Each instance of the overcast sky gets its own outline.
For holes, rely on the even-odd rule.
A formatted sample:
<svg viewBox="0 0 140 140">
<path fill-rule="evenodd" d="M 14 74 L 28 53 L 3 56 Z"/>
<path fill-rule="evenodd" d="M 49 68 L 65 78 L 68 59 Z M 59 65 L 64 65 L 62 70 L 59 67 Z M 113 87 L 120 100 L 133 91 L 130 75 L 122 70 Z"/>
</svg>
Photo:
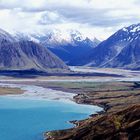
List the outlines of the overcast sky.
<svg viewBox="0 0 140 140">
<path fill-rule="evenodd" d="M 59 29 L 63 31 L 71 29 L 76 29 L 83 33 L 87 36 L 91 37 L 95 36 L 100 39 L 105 39 L 113 33 L 122 27 L 127 26 L 131 24 L 140 23 L 140 0 L 0 0 L 0 28 L 4 29 L 11 32 L 12 30 L 16 31 L 27 32 L 36 32 L 45 31 L 53 29 Z"/>
</svg>

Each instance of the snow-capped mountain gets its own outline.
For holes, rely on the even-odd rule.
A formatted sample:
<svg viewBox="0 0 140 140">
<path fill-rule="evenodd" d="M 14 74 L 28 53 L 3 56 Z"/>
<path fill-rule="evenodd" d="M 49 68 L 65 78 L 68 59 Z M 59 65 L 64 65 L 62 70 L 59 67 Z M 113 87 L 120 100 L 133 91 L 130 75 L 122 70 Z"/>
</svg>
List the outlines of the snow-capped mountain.
<svg viewBox="0 0 140 140">
<path fill-rule="evenodd" d="M 21 40 L 23 36 L 23 39 L 26 35 L 29 40 L 34 40 L 32 41 L 38 42 L 45 47 L 46 47 L 56 55 L 60 58 L 66 63 L 69 65 L 77 65 L 77 61 L 79 63 L 83 59 L 84 55 L 87 55 L 90 51 L 93 48 L 97 46 L 100 42 L 97 38 L 90 39 L 82 34 L 78 31 L 72 30 L 66 31 L 68 32 L 63 32 L 59 30 L 54 30 L 49 32 L 40 34 L 35 33 L 35 34 L 22 35 L 22 36 L 17 34 L 16 36 L 18 36 L 15 38 L 20 38 Z"/>
<path fill-rule="evenodd" d="M 60 43 L 56 42 L 55 44 L 52 44 L 48 41 L 43 42 L 41 43 L 45 46 L 60 58 L 67 64 L 70 65 L 76 65 L 80 62 L 82 61 L 83 57 L 89 53 L 92 49 L 92 48 L 96 47 L 99 43 L 100 41 L 96 39 L 96 38 L 92 40 L 87 37 L 83 37 L 79 32 L 72 32 L 70 35 L 70 37 L 68 41 L 64 40 L 63 39 Z"/>
<path fill-rule="evenodd" d="M 30 41 L 26 38 L 23 40 L 15 38 L 7 32 L 0 29 L 0 70 L 30 70 L 32 69 L 42 71 L 47 71 L 47 72 L 51 70 L 52 71 L 54 70 L 56 73 L 56 70 L 60 72 L 70 69 L 57 57 L 46 48 L 32 41 Z"/>
<path fill-rule="evenodd" d="M 16 39 L 12 37 L 9 33 L 1 29 L 0 30 L 0 44 L 3 42 L 8 41 L 6 42 L 11 42 L 12 43 L 16 41 Z"/>
<path fill-rule="evenodd" d="M 134 24 L 128 27 L 125 27 L 121 29 L 114 34 L 106 40 L 101 43 L 94 49 L 92 51 L 88 57 L 86 57 L 85 62 L 84 60 L 83 64 L 89 63 L 86 65 L 90 66 L 107 67 L 114 67 L 123 68 L 136 69 L 140 66 L 138 66 L 140 63 L 140 48 L 139 50 L 140 44 L 140 24 Z"/>
</svg>

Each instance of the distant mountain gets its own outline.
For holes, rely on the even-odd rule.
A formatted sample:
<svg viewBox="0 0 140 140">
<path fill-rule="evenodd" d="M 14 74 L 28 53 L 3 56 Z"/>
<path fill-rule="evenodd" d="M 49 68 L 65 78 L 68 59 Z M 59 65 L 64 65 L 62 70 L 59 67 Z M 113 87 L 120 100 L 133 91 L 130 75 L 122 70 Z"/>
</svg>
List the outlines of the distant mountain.
<svg viewBox="0 0 140 140">
<path fill-rule="evenodd" d="M 66 64 L 71 65 L 76 65 L 81 62 L 82 58 L 89 53 L 92 49 L 96 47 L 100 42 L 99 40 L 95 38 L 93 39 L 92 40 L 87 37 L 86 37 L 79 32 L 77 31 L 62 32 L 58 30 L 56 30 L 43 34 L 31 34 L 26 36 L 27 39 L 33 40 L 37 42 L 40 42 L 40 44 L 46 47 L 52 52 L 65 62 Z M 21 39 L 23 37 L 24 39 L 25 35 L 17 34 L 16 36 Z"/>
<path fill-rule="evenodd" d="M 116 57 L 112 60 L 105 64 L 105 67 L 116 67 L 130 69 L 140 70 L 140 37 L 138 38 L 135 40 L 134 40 L 121 51 L 117 57 Z"/>
<path fill-rule="evenodd" d="M 121 29 L 114 34 L 106 40 L 100 43 L 97 47 L 93 49 L 89 55 L 85 57 L 82 63 L 83 65 L 86 64 L 89 66 L 104 67 L 111 67 L 134 69 L 139 69 L 140 67 L 140 24 L 133 24 L 133 25 Z"/>
<path fill-rule="evenodd" d="M 63 71 L 68 70 L 68 67 L 57 57 L 53 54 L 46 48 L 32 41 L 28 41 L 28 40 L 24 38 L 24 40 L 20 40 L 16 38 L 16 39 L 11 35 L 5 31 L 1 30 L 0 31 L 0 70 L 31 70 L 46 71 L 46 72 L 53 71 L 51 72 Z"/>
</svg>

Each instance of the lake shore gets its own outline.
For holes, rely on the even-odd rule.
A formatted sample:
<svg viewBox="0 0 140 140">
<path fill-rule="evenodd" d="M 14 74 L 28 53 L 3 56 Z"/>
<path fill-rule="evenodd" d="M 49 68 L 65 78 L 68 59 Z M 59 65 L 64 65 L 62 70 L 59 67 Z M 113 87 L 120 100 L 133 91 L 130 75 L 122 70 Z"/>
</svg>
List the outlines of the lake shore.
<svg viewBox="0 0 140 140">
<path fill-rule="evenodd" d="M 8 95 L 20 95 L 24 93 L 26 91 L 19 89 L 21 88 L 17 88 L 5 87 L 0 87 L 0 96 L 3 95 L 1 96 Z"/>
<path fill-rule="evenodd" d="M 59 140 L 72 139 L 76 139 L 76 138 L 85 140 L 87 139 L 92 140 L 96 134 L 98 137 L 99 130 L 106 131 L 106 133 L 101 133 L 99 136 L 101 135 L 105 137 L 110 134 L 114 139 L 113 135 L 119 135 L 119 138 L 125 137 L 126 139 L 128 134 L 134 135 L 133 131 L 132 134 L 125 129 L 125 135 L 122 131 L 122 127 L 124 123 L 128 129 L 128 126 L 130 130 L 133 126 L 129 127 L 131 123 L 138 125 L 140 116 L 139 111 L 140 91 L 140 87 L 139 83 L 140 79 L 139 77 L 139 73 L 133 72 L 129 72 L 129 74 L 125 74 L 128 76 L 120 77 L 83 77 L 68 77 L 68 79 L 65 77 L 39 77 L 36 79 L 17 79 L 19 80 L 13 79 L 7 80 L 4 82 L 28 84 L 40 86 L 46 88 L 50 88 L 54 90 L 73 93 L 77 93 L 74 97 L 74 101 L 79 104 L 97 105 L 103 108 L 107 112 L 102 112 L 96 115 L 91 115 L 91 117 L 81 121 L 71 121 L 76 124 L 76 127 L 71 129 L 66 130 L 54 131 L 44 133 L 45 139 L 49 137 L 49 140 Z M 131 121 L 127 120 L 125 117 L 126 114 L 132 115 L 133 120 Z M 108 123 L 113 132 L 107 128 Z M 87 132 L 89 126 L 92 132 Z M 104 127 L 100 126 L 103 122 L 105 123 Z M 133 107 L 137 111 L 135 112 L 132 111 Z M 94 132 L 97 128 L 97 131 L 94 136 Z M 84 134 L 85 139 L 82 138 Z M 116 126 L 113 129 L 112 126 Z M 93 127 L 93 123 L 94 125 L 96 127 Z M 139 135 L 135 134 L 137 135 L 139 139 Z M 135 121 L 136 123 L 132 122 Z"/>
<path fill-rule="evenodd" d="M 122 115 L 124 120 L 122 120 L 126 122 L 121 122 L 117 120 L 117 122 L 120 126 L 119 127 L 123 126 L 125 123 L 127 127 L 132 123 L 125 119 L 125 113 L 129 113 L 129 115 L 133 115 L 133 120 L 139 123 L 139 119 L 135 118 L 135 116 L 139 116 L 140 114 L 138 113 L 140 97 L 140 87 L 139 82 L 129 82 L 131 81 L 125 82 L 116 81 L 112 82 L 113 81 L 107 82 L 82 82 L 84 81 L 79 82 L 75 82 L 71 81 L 67 82 L 63 81 L 59 82 L 45 81 L 34 81 L 36 82 L 28 81 L 23 81 L 21 82 L 18 81 L 13 83 L 18 85 L 23 84 L 30 85 L 34 86 L 34 85 L 45 88 L 50 88 L 56 91 L 61 91 L 66 92 L 64 96 L 68 94 L 67 92 L 69 92 L 72 99 L 74 101 L 79 104 L 96 105 L 101 107 L 104 108 L 105 112 L 104 111 L 99 113 L 95 115 L 95 114 L 92 115 L 88 118 L 84 120 L 78 121 L 71 121 L 72 124 L 73 122 L 76 126 L 74 128 L 65 130 L 52 131 L 44 133 L 44 137 L 50 140 L 64 140 L 64 138 L 70 139 L 72 137 L 74 140 L 75 136 L 82 138 L 83 133 L 79 132 L 81 129 L 84 133 L 86 138 L 89 137 L 93 138 L 94 137 L 88 136 L 92 133 L 86 131 L 88 126 L 90 126 L 92 130 L 96 129 L 90 124 L 98 123 L 94 126 L 99 126 L 98 130 L 102 129 L 102 131 L 107 130 L 107 133 L 103 134 L 104 135 L 113 135 L 109 133 L 111 132 L 111 130 L 106 128 L 108 125 L 105 123 L 109 122 L 110 127 L 116 123 L 116 115 L 114 117 L 114 114 L 121 114 L 121 115 L 117 115 L 117 119 L 121 117 Z M 102 119 L 106 125 L 105 125 L 103 129 L 100 123 L 104 123 L 99 120 Z M 109 120 L 104 116 L 109 116 L 110 120 L 113 116 L 114 119 L 109 121 Z M 116 128 L 111 128 L 113 129 L 113 133 L 117 132 Z M 63 94 L 60 94 L 57 96 L 62 97 Z M 131 108 L 135 108 L 133 109 L 137 112 L 133 112 Z M 60 98 L 55 98 L 56 101 Z M 94 136 L 98 134 L 96 132 Z M 8 81 L 6 81 L 7 85 Z M 11 96 L 15 96 L 17 95 L 13 95 Z M 132 112 L 134 114 L 130 114 Z M 119 128 L 120 130 L 123 128 Z M 118 133 L 122 133 L 121 131 Z M 138 136 L 139 138 L 139 135 L 135 135 Z M 22 93 L 21 98 L 23 94 Z M 66 99 L 65 96 L 64 99 Z M 130 109 L 131 112 L 129 112 Z M 9 82 L 12 83 L 14 82 Z M 72 94 L 75 93 L 77 94 Z"/>
<path fill-rule="evenodd" d="M 79 84 L 80 88 L 74 89 L 74 93 L 77 90 L 78 95 L 74 96 L 75 101 L 80 104 L 85 104 L 96 105 L 104 108 L 105 110 L 106 111 L 95 115 L 93 113 L 92 117 L 85 120 L 79 121 L 73 121 L 72 123 L 76 124 L 76 127 L 72 129 L 56 131 L 48 132 L 47 131 L 44 135 L 47 140 L 57 140 L 74 139 L 79 138 L 77 139 L 82 139 L 84 134 L 85 139 L 83 140 L 89 139 L 91 140 L 96 137 L 93 137 L 99 133 L 98 130 L 95 134 L 91 134 L 94 132 L 87 132 L 89 125 L 92 129 L 90 130 L 95 129 L 91 124 L 93 123 L 97 123 L 96 127 L 102 123 L 104 123 L 99 121 L 99 120 L 104 118 L 105 116 L 109 116 L 109 118 L 114 118 L 114 114 L 122 114 L 117 116 L 118 117 L 123 116 L 122 120 L 125 119 L 125 121 L 123 122 L 116 122 L 121 125 L 120 128 L 119 127 L 120 131 L 119 133 L 121 133 L 121 126 L 123 126 L 123 124 L 127 124 L 127 128 L 133 121 L 139 122 L 140 120 L 135 117 L 136 116 L 140 116 L 139 112 L 140 106 L 139 102 L 140 100 L 140 88 L 139 83 L 135 82 L 113 82 L 108 83 L 96 83 L 96 87 L 91 89 L 91 85 L 87 85 L 84 89 L 84 91 L 81 87 L 81 84 Z M 62 89 L 63 85 L 66 89 L 67 86 L 69 92 L 74 83 L 70 85 L 66 85 L 61 83 L 61 84 L 57 85 L 57 89 Z M 102 131 L 106 131 L 108 132 L 104 134 L 104 133 L 101 135 L 111 135 L 111 132 L 109 128 L 107 131 L 107 123 L 103 129 L 101 125 L 99 129 L 102 129 Z M 130 121 L 125 118 L 125 114 L 127 114 L 128 113 L 132 115 L 134 120 L 129 122 Z M 108 125 L 114 125 L 115 121 L 119 121 L 120 120 L 115 120 L 113 119 L 111 123 Z M 107 118 L 103 120 L 105 124 L 108 120 L 108 118 Z M 114 132 L 113 133 L 117 132 L 116 128 L 112 128 Z M 133 112 L 131 108 L 135 108 L 136 112 Z M 137 138 L 138 137 L 140 135 L 136 134 Z M 129 134 L 131 132 L 126 132 L 126 134 L 128 133 Z M 120 135 L 120 138 L 124 137 Z M 90 136 L 88 135 L 93 135 L 93 136 L 88 137 Z M 53 87 L 56 88 L 56 85 Z M 130 127 L 134 127 L 133 125 Z M 79 92 L 84 92 L 82 93 Z M 128 111 L 130 110 L 131 112 Z"/>
<path fill-rule="evenodd" d="M 54 90 L 46 88 L 44 88 L 40 86 L 29 85 L 29 82 L 28 84 L 26 83 L 28 85 L 19 84 L 21 83 L 15 84 L 8 84 L 7 82 L 5 83 L 0 83 L 1 88 L 3 89 L 5 93 L 6 93 L 8 94 L 3 94 L 4 96 L 9 98 L 10 96 L 10 99 L 15 99 L 13 98 L 20 99 L 27 99 L 38 100 L 38 99 L 43 101 L 44 100 L 48 99 L 51 100 L 61 100 L 62 102 L 64 101 L 66 103 L 70 102 L 70 104 L 74 105 L 74 104 L 76 105 L 74 98 L 77 94 L 70 93 L 62 91 Z M 25 92 L 21 94 L 16 94 L 16 92 L 17 89 L 23 91 Z M 95 110 L 93 109 L 95 112 L 96 114 L 97 110 L 99 111 L 102 110 L 102 109 L 96 106 L 95 107 L 96 108 Z M 10 90 L 14 92 L 15 92 L 14 94 L 10 94 L 6 91 Z M 51 96 L 49 96 L 49 94 L 54 94 Z M 82 105 L 77 105 L 80 106 L 82 107 Z M 88 108 L 88 104 L 87 106 L 86 104 L 87 108 Z M 93 106 L 89 106 L 90 107 L 91 107 Z M 93 107 L 94 108 L 94 105 Z"/>
</svg>

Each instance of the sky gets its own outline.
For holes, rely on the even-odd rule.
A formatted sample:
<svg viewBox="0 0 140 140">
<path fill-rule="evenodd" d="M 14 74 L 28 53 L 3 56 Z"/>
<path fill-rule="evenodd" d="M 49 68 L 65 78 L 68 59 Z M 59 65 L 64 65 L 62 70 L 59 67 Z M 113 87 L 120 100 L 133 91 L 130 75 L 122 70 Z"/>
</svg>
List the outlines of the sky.
<svg viewBox="0 0 140 140">
<path fill-rule="evenodd" d="M 68 30 L 77 30 L 86 36 L 91 37 L 91 38 L 96 37 L 102 40 L 108 38 L 112 34 L 122 27 L 132 25 L 130 24 L 135 24 L 140 22 L 140 0 L 0 0 L 0 28 L 10 32 L 24 32 L 35 33 L 46 32 L 49 30 L 60 30 L 64 32 Z"/>
</svg>

